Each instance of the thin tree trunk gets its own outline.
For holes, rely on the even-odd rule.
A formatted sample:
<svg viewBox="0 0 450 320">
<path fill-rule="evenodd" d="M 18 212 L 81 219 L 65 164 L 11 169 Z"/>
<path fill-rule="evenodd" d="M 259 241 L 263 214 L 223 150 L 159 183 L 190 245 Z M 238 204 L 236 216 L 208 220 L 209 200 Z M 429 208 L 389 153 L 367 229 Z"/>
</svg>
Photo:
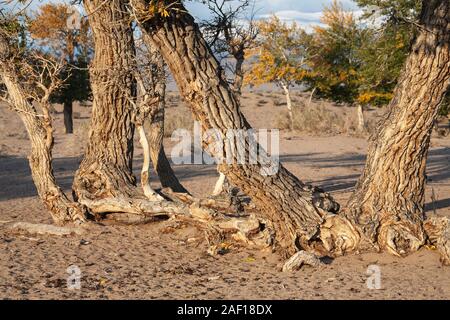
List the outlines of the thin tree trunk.
<svg viewBox="0 0 450 320">
<path fill-rule="evenodd" d="M 238 98 L 242 95 L 242 88 L 244 80 L 244 73 L 243 69 L 244 57 L 243 55 L 237 55 L 239 56 L 235 56 L 236 62 L 235 71 L 235 75 L 233 85 L 233 91 L 234 91 Z"/>
<path fill-rule="evenodd" d="M 127 1 L 119 0 L 104 1 L 100 0 L 85 0 L 84 4 L 92 31 L 95 44 L 95 55 L 90 68 L 90 78 L 93 96 L 92 117 L 88 145 L 82 162 L 76 174 L 73 187 L 76 198 L 83 200 L 101 199 L 122 196 L 133 196 L 136 190 L 135 185 L 135 178 L 132 173 L 133 145 L 134 125 L 132 121 L 133 110 L 130 99 L 136 98 L 136 85 L 133 74 L 135 51 L 130 18 L 127 12 Z"/>
<path fill-rule="evenodd" d="M 294 118 L 292 106 L 292 102 L 289 86 L 283 82 L 281 82 L 281 86 L 285 94 L 286 98 L 288 112 L 290 124 L 290 130 L 293 130 L 294 128 Z"/>
<path fill-rule="evenodd" d="M 188 193 L 188 192 L 179 181 L 174 172 L 166 155 L 163 143 L 164 134 L 164 130 L 166 87 L 165 63 L 160 53 L 152 47 L 147 48 L 152 52 L 151 63 L 153 64 L 151 77 L 151 81 L 153 86 L 154 94 L 159 96 L 160 100 L 150 120 L 149 145 L 150 143 L 150 155 L 154 169 L 158 175 L 163 188 L 171 188 L 174 192 L 183 193 Z"/>
<path fill-rule="evenodd" d="M 363 108 L 361 104 L 358 104 L 356 108 L 357 108 L 357 112 L 358 126 L 358 131 L 362 133 L 363 132 L 365 131 L 365 122 Z"/>
<path fill-rule="evenodd" d="M 158 48 L 172 72 L 183 97 L 190 107 L 196 119 L 201 122 L 203 130 L 217 129 L 224 138 L 228 129 L 250 129 L 250 126 L 240 111 L 239 103 L 223 76 L 221 68 L 202 36 L 198 27 L 182 5 L 178 3 L 170 7 L 170 17 L 148 17 L 148 0 L 131 0 L 137 17 L 148 37 L 144 38 L 153 46 Z M 255 164 L 239 164 L 236 153 L 225 151 L 226 155 L 232 160 L 232 164 L 221 164 L 218 169 L 235 185 L 251 197 L 257 207 L 276 232 L 277 245 L 285 254 L 292 254 L 300 248 L 312 248 L 318 240 L 320 225 L 324 222 L 328 212 L 337 212 L 338 206 L 329 195 L 316 188 L 310 187 L 301 182 L 281 165 L 273 175 L 264 174 L 268 164 L 275 165 L 268 158 Z M 251 142 L 246 138 L 244 142 L 247 157 Z M 206 149 L 211 142 L 203 141 L 203 145 Z M 260 149 L 260 154 L 264 157 L 264 151 Z"/>
<path fill-rule="evenodd" d="M 53 132 L 50 113 L 47 106 L 43 106 L 43 115 L 38 115 L 36 110 L 32 104 L 26 99 L 27 96 L 14 69 L 14 62 L 10 61 L 7 54 L 1 52 L 9 44 L 4 36 L 0 34 L 0 69 L 2 81 L 6 87 L 12 104 L 25 126 L 31 143 L 31 152 L 29 156 L 29 163 L 33 180 L 39 195 L 44 204 L 49 211 L 55 223 L 60 224 L 68 222 L 84 222 L 86 218 L 86 211 L 84 207 L 69 200 L 56 183 L 53 172 L 52 163 Z"/>
<path fill-rule="evenodd" d="M 73 115 L 72 117 L 73 109 L 73 101 L 70 99 L 66 99 L 63 104 L 63 113 L 64 119 L 65 133 L 68 134 L 72 134 L 73 132 Z"/>
<path fill-rule="evenodd" d="M 309 108 L 312 102 L 312 100 L 314 96 L 314 94 L 317 89 L 318 88 L 314 87 L 310 94 L 310 95 L 307 106 L 305 107 Z"/>
<path fill-rule="evenodd" d="M 425 243 L 426 237 L 423 226 L 424 211 L 425 169 L 432 130 L 441 102 L 449 85 L 450 71 L 450 2 L 446 0 L 423 1 L 423 9 L 420 20 L 421 29 L 408 59 L 386 116 L 380 124 L 378 132 L 372 138 L 364 171 L 350 199 L 345 214 L 354 224 L 358 226 L 368 243 L 397 255 L 402 255 L 415 251 Z"/>
</svg>

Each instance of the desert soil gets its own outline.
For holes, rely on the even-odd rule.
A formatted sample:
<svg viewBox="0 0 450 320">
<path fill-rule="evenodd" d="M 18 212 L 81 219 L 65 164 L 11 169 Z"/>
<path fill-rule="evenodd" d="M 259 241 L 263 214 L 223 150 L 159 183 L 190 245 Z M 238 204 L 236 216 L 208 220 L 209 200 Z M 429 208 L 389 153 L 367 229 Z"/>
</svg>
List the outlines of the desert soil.
<svg viewBox="0 0 450 320">
<path fill-rule="evenodd" d="M 3 227 L 7 221 L 23 221 L 35 223 L 51 223 L 51 219 L 36 194 L 27 161 L 29 142 L 24 127 L 15 113 L 1 104 L 0 116 L 0 298 L 7 299 L 256 299 L 450 299 L 450 268 L 441 266 L 438 255 L 435 251 L 425 248 L 406 258 L 374 253 L 358 254 L 341 257 L 320 268 L 305 267 L 293 273 L 282 273 L 279 268 L 282 261 L 273 253 L 237 248 L 224 255 L 210 256 L 206 253 L 207 245 L 204 241 L 186 241 L 201 236 L 191 228 L 168 232 L 164 221 L 140 226 L 124 226 L 110 225 L 93 227 L 83 236 L 56 237 L 15 233 Z M 281 160 L 294 174 L 329 191 L 341 204 L 345 203 L 363 167 L 367 145 L 366 137 L 330 136 L 313 136 L 299 133 L 281 132 L 280 138 Z M 86 140 L 90 108 L 75 104 L 75 135 L 63 135 L 61 106 L 55 106 L 58 112 L 55 116 L 56 138 L 54 168 L 58 181 L 69 195 L 73 176 L 81 158 Z M 426 206 L 428 214 L 434 211 L 440 215 L 450 215 L 450 138 L 433 137 L 427 170 Z M 255 128 L 271 128 L 277 116 L 285 107 L 275 102 L 283 100 L 283 96 L 271 92 L 246 93 L 243 101 L 243 111 Z M 183 184 L 197 196 L 206 196 L 212 191 L 217 175 L 215 166 L 199 165 L 178 165 L 173 168 Z M 368 289 L 366 283 L 369 265 L 378 265 L 381 272 L 381 290 Z M 69 266 L 77 266 L 81 272 L 81 290 L 68 290 L 67 281 Z M 182 103 L 172 94 L 168 110 L 168 118 L 181 114 L 189 115 Z M 142 161 L 141 150 L 137 142 L 135 168 L 137 175 Z M 156 176 L 152 174 L 152 183 L 155 188 L 159 187 Z M 169 152 L 174 143 L 167 138 L 166 147 Z M 337 112 L 349 112 L 348 108 L 334 107 Z"/>
</svg>

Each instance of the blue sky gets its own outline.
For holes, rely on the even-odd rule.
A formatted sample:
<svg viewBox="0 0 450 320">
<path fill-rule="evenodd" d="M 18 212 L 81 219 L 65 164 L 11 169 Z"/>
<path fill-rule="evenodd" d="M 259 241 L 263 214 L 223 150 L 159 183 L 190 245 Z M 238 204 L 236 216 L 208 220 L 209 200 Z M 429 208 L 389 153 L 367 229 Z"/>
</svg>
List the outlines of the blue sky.
<svg viewBox="0 0 450 320">
<path fill-rule="evenodd" d="M 333 0 L 256 0 L 255 8 L 257 11 L 257 18 L 266 18 L 274 14 L 284 21 L 295 21 L 300 25 L 306 28 L 308 28 L 314 25 L 320 24 L 320 18 L 323 7 L 331 4 Z M 186 4 L 192 14 L 197 18 L 204 18 L 208 16 L 208 10 L 206 6 L 195 1 L 187 1 Z M 351 0 L 340 0 L 346 10 L 353 11 L 357 14 L 361 12 L 355 3 Z"/>
<path fill-rule="evenodd" d="M 295 21 L 300 25 L 306 28 L 310 28 L 312 25 L 316 25 L 320 23 L 321 12 L 325 6 L 330 4 L 333 0 L 256 0 L 257 18 L 266 18 L 273 14 L 285 21 Z M 191 13 L 198 19 L 206 18 L 208 15 L 208 10 L 206 6 L 196 1 L 186 1 L 186 5 Z M 355 11 L 356 14 L 360 13 L 355 3 L 351 0 L 340 0 L 346 10 L 351 11 Z M 65 2 L 69 0 L 34 0 L 32 5 L 33 9 L 43 3 L 52 2 Z"/>
</svg>

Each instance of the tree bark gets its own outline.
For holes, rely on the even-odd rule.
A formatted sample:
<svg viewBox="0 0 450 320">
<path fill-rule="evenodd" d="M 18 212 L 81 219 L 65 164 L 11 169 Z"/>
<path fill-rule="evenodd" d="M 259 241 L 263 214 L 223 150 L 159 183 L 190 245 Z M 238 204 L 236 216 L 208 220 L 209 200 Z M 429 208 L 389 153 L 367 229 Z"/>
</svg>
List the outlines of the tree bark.
<svg viewBox="0 0 450 320">
<path fill-rule="evenodd" d="M 425 168 L 432 130 L 441 102 L 449 85 L 450 71 L 450 2 L 445 0 L 424 1 L 420 21 L 421 29 L 413 46 L 386 116 L 381 122 L 377 133 L 372 137 L 365 168 L 349 201 L 345 216 L 357 226 L 366 243 L 377 248 L 386 250 L 396 255 L 404 255 L 416 250 L 426 242 L 426 236 L 423 226 L 424 212 Z"/>
<path fill-rule="evenodd" d="M 81 201 L 116 197 L 121 196 L 133 196 L 136 191 L 135 185 L 136 181 L 132 173 L 133 145 L 134 125 L 132 121 L 133 109 L 131 100 L 136 98 L 136 83 L 133 74 L 135 60 L 135 50 L 130 18 L 127 12 L 127 1 L 119 0 L 104 1 L 100 0 L 85 0 L 84 5 L 93 34 L 95 46 L 95 55 L 90 68 L 90 76 L 93 98 L 91 125 L 88 144 L 84 157 L 76 174 L 73 187 L 75 197 Z"/>
<path fill-rule="evenodd" d="M 73 111 L 73 101 L 70 99 L 66 99 L 63 104 L 63 113 L 64 119 L 65 133 L 68 134 L 72 134 L 73 132 L 73 119 L 72 115 Z"/>
<path fill-rule="evenodd" d="M 6 87 L 12 104 L 25 126 L 31 143 L 31 152 L 29 158 L 29 163 L 33 180 L 39 195 L 44 204 L 49 211 L 55 223 L 60 224 L 71 222 L 81 223 L 86 221 L 86 210 L 83 206 L 71 201 L 67 197 L 57 184 L 53 173 L 52 162 L 53 132 L 50 113 L 47 106 L 42 107 L 43 111 L 43 115 L 38 115 L 36 109 L 27 99 L 27 95 L 14 68 L 14 61 L 10 61 L 8 55 L 1 51 L 9 45 L 7 40 L 4 35 L 0 34 L 0 72 L 2 81 Z"/>
<path fill-rule="evenodd" d="M 290 130 L 293 130 L 294 128 L 294 118 L 292 106 L 292 101 L 290 92 L 289 87 L 289 85 L 288 85 L 283 82 L 280 82 L 281 86 L 285 94 L 288 112 L 290 123 Z"/>
<path fill-rule="evenodd" d="M 177 2 L 170 7 L 170 17 L 149 16 L 148 0 L 131 0 L 132 5 L 137 19 L 148 36 L 146 38 L 152 46 L 158 48 L 172 72 L 184 99 L 190 107 L 196 119 L 201 122 L 203 130 L 217 129 L 224 138 L 228 129 L 250 129 L 250 126 L 240 111 L 239 103 L 223 76 L 223 71 L 204 40 L 198 27 L 183 5 Z M 229 157 L 231 163 L 219 164 L 219 171 L 225 174 L 232 184 L 238 187 L 252 198 L 256 206 L 276 232 L 276 243 L 284 254 L 293 254 L 300 248 L 311 248 L 317 243 L 321 224 L 325 221 L 327 214 L 338 210 L 338 204 L 333 201 L 331 197 L 320 190 L 306 185 L 293 175 L 280 164 L 277 171 L 272 175 L 263 174 L 267 166 L 275 164 L 265 156 L 264 150 L 258 149 L 264 160 L 259 160 L 257 164 L 252 164 L 248 161 L 244 164 L 239 164 L 236 153 L 225 150 L 225 157 Z M 246 151 L 250 150 L 251 141 L 247 138 L 242 142 Z M 216 148 L 209 148 L 211 141 L 207 140 L 203 142 L 203 147 L 212 150 Z M 213 156 L 217 156 L 213 151 Z"/>
<path fill-rule="evenodd" d="M 158 175 L 163 188 L 167 188 L 170 187 L 174 192 L 183 193 L 188 193 L 188 192 L 179 181 L 174 172 L 166 155 L 163 143 L 164 133 L 165 106 L 166 86 L 165 66 L 163 58 L 158 52 L 154 52 L 153 57 L 154 61 L 150 61 L 155 65 L 151 69 L 153 74 L 150 74 L 154 92 L 160 99 L 152 116 L 150 120 L 149 145 L 150 145 L 150 155 L 154 169 Z M 149 49 L 155 51 L 151 46 Z"/>
</svg>

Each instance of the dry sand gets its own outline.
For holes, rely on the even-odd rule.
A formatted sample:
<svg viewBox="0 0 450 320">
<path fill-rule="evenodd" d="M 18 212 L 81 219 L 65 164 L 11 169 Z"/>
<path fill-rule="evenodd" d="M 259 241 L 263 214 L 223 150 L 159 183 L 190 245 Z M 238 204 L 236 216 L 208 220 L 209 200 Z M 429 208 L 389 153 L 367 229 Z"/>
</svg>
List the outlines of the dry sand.
<svg viewBox="0 0 450 320">
<path fill-rule="evenodd" d="M 305 267 L 294 273 L 283 273 L 279 271 L 280 260 L 276 254 L 240 249 L 222 256 L 212 257 L 206 254 L 207 245 L 203 242 L 189 243 L 187 239 L 198 236 L 196 230 L 188 228 L 173 232 L 163 232 L 165 222 L 139 226 L 108 226 L 91 228 L 88 234 L 81 236 L 57 237 L 12 233 L 0 225 L 0 298 L 7 299 L 264 299 L 450 299 L 450 268 L 442 267 L 437 253 L 425 248 L 406 258 L 399 258 L 384 254 L 364 254 L 341 257 L 320 268 Z M 367 143 L 365 138 L 340 136 L 314 137 L 291 133 L 281 133 L 281 159 L 287 168 L 307 182 L 312 182 L 330 192 L 342 205 L 348 197 L 363 167 Z M 40 223 L 51 223 L 51 219 L 36 195 L 26 157 L 29 147 L 26 132 L 16 114 L 2 105 L 0 111 L 0 221 L 22 221 Z M 58 182 L 69 193 L 73 175 L 80 160 L 88 126 L 90 108 L 75 105 L 75 135 L 62 135 L 62 113 L 56 115 L 56 139 L 54 167 Z M 427 213 L 434 210 L 441 215 L 450 215 L 450 138 L 435 138 L 432 142 L 427 172 L 430 181 L 426 190 Z M 274 106 L 273 101 L 282 99 L 281 95 L 270 93 L 245 94 L 243 111 L 255 128 L 271 128 L 275 117 L 284 106 Z M 214 166 L 181 165 L 174 168 L 182 183 L 196 195 L 205 196 L 212 190 L 217 174 Z M 67 268 L 73 265 L 79 267 L 82 277 L 80 290 L 69 290 L 66 284 Z M 367 289 L 367 267 L 375 264 L 381 269 L 381 290 Z M 182 114 L 184 106 L 173 99 L 167 115 Z M 137 174 L 142 160 L 141 150 L 137 145 L 135 166 Z M 432 187 L 437 200 L 432 205 L 431 198 Z M 155 188 L 160 187 L 153 173 L 152 180 Z M 168 151 L 174 143 L 166 140 Z M 261 99 L 268 102 L 258 104 Z"/>
</svg>

